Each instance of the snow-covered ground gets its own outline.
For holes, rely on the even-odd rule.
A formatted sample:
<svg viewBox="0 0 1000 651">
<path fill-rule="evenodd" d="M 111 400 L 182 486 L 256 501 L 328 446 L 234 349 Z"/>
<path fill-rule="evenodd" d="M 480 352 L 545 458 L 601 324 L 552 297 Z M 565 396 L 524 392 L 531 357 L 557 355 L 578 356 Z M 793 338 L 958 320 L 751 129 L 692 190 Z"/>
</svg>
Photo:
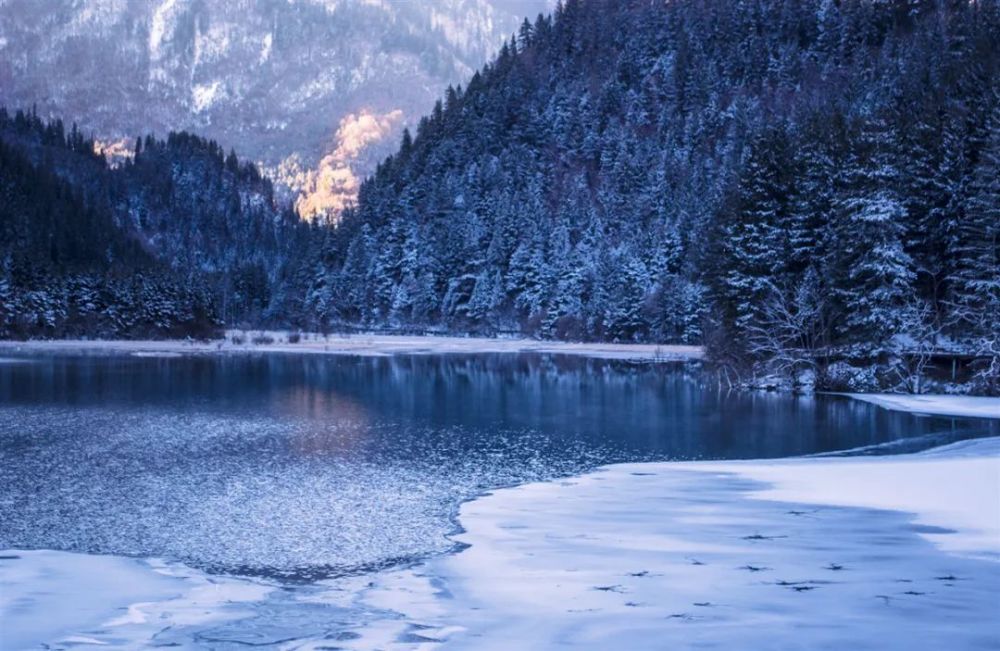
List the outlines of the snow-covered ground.
<svg viewBox="0 0 1000 651">
<path fill-rule="evenodd" d="M 455 537 L 471 546 L 457 554 L 437 557 L 417 566 L 321 583 L 307 590 L 287 592 L 254 581 L 213 577 L 155 562 L 54 553 L 4 553 L 21 558 L 0 560 L 4 628 L 21 640 L 77 646 L 89 640 L 106 648 L 133 648 L 148 643 L 241 639 L 241 644 L 274 640 L 277 648 L 406 649 L 551 649 L 751 648 L 756 649 L 995 649 L 1000 643 L 998 593 L 1000 589 L 1000 438 L 964 442 L 921 453 L 888 457 L 806 458 L 768 461 L 625 464 L 559 482 L 531 484 L 497 491 L 465 504 L 459 517 L 465 531 Z M 74 611 L 72 621 L 53 627 L 53 615 L 81 594 L 96 594 L 104 613 Z M 318 635 L 304 613 L 345 624 L 350 630 Z M 263 614 L 279 621 L 265 626 L 238 618 Z M 125 573 L 142 570 L 148 578 L 121 580 Z M 63 571 L 84 572 L 72 580 L 59 580 Z M 218 628 L 212 618 L 234 620 L 229 628 Z M 277 609 L 273 593 L 285 599 Z"/>
<path fill-rule="evenodd" d="M 585 356 L 595 358 L 655 361 L 669 361 L 701 358 L 702 347 L 678 345 L 593 343 L 578 343 L 524 339 L 427 336 L 376 335 L 331 335 L 303 334 L 297 343 L 289 343 L 287 332 L 230 331 L 224 340 L 206 342 L 171 340 L 141 341 L 113 340 L 38 340 L 25 342 L 0 341 L 0 352 L 13 353 L 50 352 L 96 352 L 123 353 L 144 356 L 175 356 L 180 354 L 264 352 L 364 355 L 483 353 L 543 353 Z M 234 335 L 244 343 L 234 343 Z"/>
<path fill-rule="evenodd" d="M 890 409 L 922 414 L 967 417 L 1000 418 L 1000 397 L 979 397 L 935 394 L 918 395 L 896 394 L 848 394 L 852 397 Z"/>
</svg>

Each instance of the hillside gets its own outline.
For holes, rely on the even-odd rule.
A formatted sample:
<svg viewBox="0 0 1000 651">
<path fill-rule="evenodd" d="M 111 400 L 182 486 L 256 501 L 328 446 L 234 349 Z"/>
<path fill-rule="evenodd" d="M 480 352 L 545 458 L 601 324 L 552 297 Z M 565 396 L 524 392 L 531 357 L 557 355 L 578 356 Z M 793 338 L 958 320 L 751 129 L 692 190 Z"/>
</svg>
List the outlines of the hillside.
<svg viewBox="0 0 1000 651">
<path fill-rule="evenodd" d="M 0 108 L 0 224 L 3 228 L 0 327 L 1 336 L 171 336 L 209 333 L 223 323 L 282 322 L 295 303 L 292 258 L 307 255 L 313 229 L 276 201 L 270 184 L 253 165 L 224 152 L 217 144 L 185 133 L 171 133 L 165 141 L 148 136 L 137 143 L 138 156 L 112 168 L 75 126 L 67 131 L 61 121 L 44 122 L 36 115 L 19 111 L 13 117 Z"/>
<path fill-rule="evenodd" d="M 526 24 L 495 60 L 447 95 L 361 189 L 359 209 L 350 213 L 324 249 L 325 268 L 315 279 L 307 300 L 321 328 L 346 323 L 470 332 L 516 332 L 554 338 L 707 343 L 714 360 L 740 374 L 819 372 L 824 386 L 860 389 L 914 382 L 914 350 L 960 349 L 996 364 L 1000 325 L 1000 180 L 1000 8 L 996 2 L 782 1 L 665 3 L 569 0 L 548 17 Z"/>
<path fill-rule="evenodd" d="M 434 2 L 373 2 L 364 0 L 47 0 L 8 0 L 0 3 L 0 106 L 36 106 L 43 119 L 75 120 L 114 150 L 124 152 L 138 133 L 188 131 L 238 149 L 281 181 L 306 194 L 305 209 L 318 210 L 334 207 L 353 197 L 360 182 L 393 147 L 403 127 L 427 111 L 448 83 L 457 83 L 492 56 L 525 15 L 533 16 L 552 7 L 548 0 L 450 0 Z"/>
</svg>

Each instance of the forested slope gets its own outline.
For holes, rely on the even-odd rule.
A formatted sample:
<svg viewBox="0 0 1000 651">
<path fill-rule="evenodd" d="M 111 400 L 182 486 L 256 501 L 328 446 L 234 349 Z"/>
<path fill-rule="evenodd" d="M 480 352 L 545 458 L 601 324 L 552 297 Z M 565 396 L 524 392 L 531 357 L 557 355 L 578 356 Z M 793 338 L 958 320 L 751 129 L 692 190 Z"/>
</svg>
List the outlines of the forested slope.
<svg viewBox="0 0 1000 651">
<path fill-rule="evenodd" d="M 2 336 L 177 335 L 231 325 L 517 333 L 546 338 L 705 344 L 716 366 L 737 378 L 810 376 L 826 388 L 920 390 L 928 369 L 946 367 L 976 391 L 1000 392 L 1000 5 L 996 0 L 701 0 L 690 2 L 570 0 L 522 27 L 492 62 L 445 96 L 362 187 L 357 205 L 332 226 L 304 223 L 276 200 L 270 182 L 219 144 L 184 133 L 137 141 L 135 157 L 112 167 L 75 128 L 0 111 L 0 215 L 5 235 L 0 246 L 0 327 Z"/>
<path fill-rule="evenodd" d="M 1000 311 L 998 232 L 1000 221 L 1000 2 L 987 1 L 764 0 L 675 2 L 568 0 L 551 16 L 526 24 L 494 61 L 444 98 L 362 188 L 359 204 L 324 245 L 324 265 L 311 287 L 306 303 L 320 327 L 344 323 L 484 332 L 517 331 L 544 337 L 707 343 L 715 360 L 736 370 L 759 372 L 819 369 L 829 385 L 887 386 L 884 376 L 835 378 L 837 363 L 869 366 L 905 349 L 948 348 L 996 356 Z"/>
<path fill-rule="evenodd" d="M 0 334 L 6 336 L 152 336 L 207 335 L 226 324 L 281 322 L 298 309 L 291 261 L 309 250 L 310 228 L 289 211 L 278 208 L 269 183 L 252 164 L 240 162 L 232 152 L 227 157 L 218 145 L 185 133 L 170 134 L 164 142 L 150 136 L 138 142 L 135 158 L 112 168 L 75 126 L 68 132 L 60 121 L 45 123 L 32 113 L 0 111 L 0 267 Z"/>
</svg>

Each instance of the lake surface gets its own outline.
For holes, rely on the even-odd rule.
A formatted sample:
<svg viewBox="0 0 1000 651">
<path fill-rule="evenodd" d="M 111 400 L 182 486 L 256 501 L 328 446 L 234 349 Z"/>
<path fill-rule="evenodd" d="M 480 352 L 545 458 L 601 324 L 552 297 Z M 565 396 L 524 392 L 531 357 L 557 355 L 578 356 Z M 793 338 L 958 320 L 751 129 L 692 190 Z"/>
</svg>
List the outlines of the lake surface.
<svg viewBox="0 0 1000 651">
<path fill-rule="evenodd" d="M 958 439 L 1000 434 L 996 421 L 908 415 L 836 396 L 814 397 L 726 392 L 704 385 L 681 365 L 647 365 L 542 355 L 352 357 L 273 354 L 155 358 L 120 356 L 38 356 L 0 361 L 0 548 L 38 548 L 162 558 L 181 561 L 209 572 L 261 576 L 298 582 L 370 571 L 452 550 L 458 504 L 490 488 L 577 473 L 605 463 L 646 460 L 768 458 L 851 450 L 858 454 L 914 451 Z"/>
</svg>

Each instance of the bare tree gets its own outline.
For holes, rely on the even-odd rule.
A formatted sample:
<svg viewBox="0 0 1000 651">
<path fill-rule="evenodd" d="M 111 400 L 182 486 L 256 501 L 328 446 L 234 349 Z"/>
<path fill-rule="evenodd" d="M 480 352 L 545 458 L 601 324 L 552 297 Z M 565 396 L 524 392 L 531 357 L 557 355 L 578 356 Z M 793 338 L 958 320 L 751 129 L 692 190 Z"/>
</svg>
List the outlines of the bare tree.
<svg viewBox="0 0 1000 651">
<path fill-rule="evenodd" d="M 934 355 L 940 351 L 940 338 L 943 330 L 935 317 L 935 313 L 930 303 L 913 295 L 901 313 L 900 334 L 893 339 L 892 348 L 898 359 L 892 368 L 898 380 L 895 388 L 908 393 L 921 394 L 924 390 L 924 379 Z"/>
<path fill-rule="evenodd" d="M 782 288 L 772 282 L 767 281 L 766 294 L 761 306 L 757 321 L 749 328 L 749 351 L 772 371 L 788 377 L 795 383 L 803 371 L 810 370 L 816 373 L 819 369 L 820 355 L 829 343 L 830 324 L 827 306 L 822 296 L 818 277 L 810 270 L 800 283 L 792 287 Z"/>
<path fill-rule="evenodd" d="M 986 341 L 984 348 L 987 355 L 985 360 L 974 374 L 972 384 L 976 391 L 988 395 L 1000 395 L 1000 336 L 995 336 L 991 339 Z"/>
</svg>

